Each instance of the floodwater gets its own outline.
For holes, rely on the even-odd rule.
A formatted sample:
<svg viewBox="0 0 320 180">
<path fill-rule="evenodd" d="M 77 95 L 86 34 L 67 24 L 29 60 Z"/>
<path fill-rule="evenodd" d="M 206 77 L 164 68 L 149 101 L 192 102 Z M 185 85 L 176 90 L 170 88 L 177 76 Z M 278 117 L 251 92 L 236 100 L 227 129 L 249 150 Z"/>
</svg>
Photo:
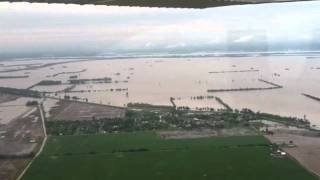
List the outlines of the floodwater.
<svg viewBox="0 0 320 180">
<path fill-rule="evenodd" d="M 195 96 L 215 96 L 219 97 L 230 106 L 237 109 L 248 108 L 252 110 L 302 118 L 306 116 L 313 124 L 320 126 L 320 102 L 314 100 L 301 95 L 301 92 L 320 97 L 320 59 L 311 59 L 301 56 L 260 56 L 258 57 L 221 57 L 199 58 L 150 58 L 88 61 L 76 62 L 45 67 L 39 69 L 0 73 L 0 76 L 14 76 L 28 74 L 30 78 L 12 79 L 0 79 L 0 85 L 19 88 L 27 88 L 42 80 L 59 80 L 67 84 L 69 77 L 75 75 L 80 79 L 101 78 L 108 77 L 112 78 L 113 83 L 87 84 L 77 85 L 72 91 L 78 91 L 66 95 L 88 98 L 89 102 L 123 106 L 130 102 L 136 102 L 163 105 L 171 105 L 170 97 L 175 98 L 176 106 L 188 106 L 192 108 L 223 108 L 215 99 L 194 99 Z M 253 91 L 222 92 L 208 93 L 208 89 L 255 88 L 263 88 L 271 86 L 257 79 L 261 79 L 284 86 L 280 89 Z M 52 92 L 61 90 L 69 85 L 62 85 L 34 87 L 35 90 Z M 16 61 L 9 64 L 19 64 L 45 63 L 46 61 Z M 50 95 L 62 98 L 66 93 L 54 93 Z M 236 72 L 234 71 L 256 70 L 249 72 Z M 224 71 L 224 73 L 208 73 Z M 3 67 L 9 62 L 3 62 Z M 115 91 L 119 88 L 126 90 Z"/>
<path fill-rule="evenodd" d="M 12 101 L 3 103 L 0 104 L 0 125 L 7 124 L 9 123 L 16 118 L 20 117 L 25 117 L 27 116 L 36 110 L 36 108 L 34 107 L 30 107 L 26 106 L 26 104 L 28 101 L 35 100 L 32 98 L 26 98 L 22 97 Z"/>
</svg>

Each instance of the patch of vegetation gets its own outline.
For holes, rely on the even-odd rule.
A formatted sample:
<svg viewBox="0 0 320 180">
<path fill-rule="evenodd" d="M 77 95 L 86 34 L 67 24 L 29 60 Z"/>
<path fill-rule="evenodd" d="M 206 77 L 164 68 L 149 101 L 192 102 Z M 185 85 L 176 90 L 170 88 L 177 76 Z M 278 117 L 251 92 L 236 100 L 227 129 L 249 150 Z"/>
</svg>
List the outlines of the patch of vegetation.
<svg viewBox="0 0 320 180">
<path fill-rule="evenodd" d="M 151 110 L 148 106 L 147 110 L 140 109 L 139 111 L 131 110 L 127 110 L 125 117 L 117 119 L 95 119 L 87 121 L 70 121 L 66 120 L 50 121 L 46 123 L 48 133 L 54 135 L 63 135 L 86 134 L 106 133 L 107 132 L 130 132 L 137 131 L 160 130 L 176 129 L 181 130 L 189 130 L 205 128 L 210 129 L 218 129 L 240 127 L 249 128 L 250 124 L 250 121 L 257 120 L 266 120 L 283 123 L 289 125 L 303 127 L 307 128 L 310 127 L 310 123 L 305 120 L 292 117 L 285 117 L 264 113 L 254 112 L 249 109 L 235 110 L 230 109 L 224 110 L 214 110 L 206 112 L 201 112 L 185 110 L 177 110 L 171 109 L 165 112 L 162 107 L 160 111 Z"/>
<path fill-rule="evenodd" d="M 36 84 L 37 85 L 47 86 L 50 85 L 60 85 L 63 83 L 61 81 L 47 80 L 43 80 Z"/>
<path fill-rule="evenodd" d="M 38 105 L 38 101 L 27 101 L 26 106 L 37 106 Z"/>
<path fill-rule="evenodd" d="M 196 180 L 200 179 L 249 180 L 285 179 L 296 180 L 306 179 L 310 180 L 317 179 L 295 162 L 289 158 L 277 158 L 270 156 L 270 151 L 269 142 L 261 136 L 243 137 L 208 138 L 194 139 L 168 140 L 161 139 L 153 133 L 129 133 L 127 134 L 93 135 L 87 136 L 61 136 L 57 137 L 53 136 L 49 137 L 47 144 L 42 154 L 33 163 L 23 178 L 23 180 L 58 179 L 63 180 L 78 179 L 76 180 L 89 179 L 99 180 L 106 179 L 118 180 L 137 179 L 145 180 L 154 179 L 173 179 Z"/>
<path fill-rule="evenodd" d="M 0 79 L 10 79 L 23 78 L 27 78 L 30 76 L 26 75 L 22 75 L 24 76 L 0 76 Z"/>
<path fill-rule="evenodd" d="M 21 89 L 5 87 L 0 87 L 0 92 L 6 94 L 16 95 L 21 96 L 33 97 L 37 97 L 37 98 L 41 97 L 41 93 L 37 91 L 35 91 L 28 89 Z"/>
<path fill-rule="evenodd" d="M 90 82 L 91 83 L 112 83 L 112 78 L 108 77 L 103 77 L 105 78 L 100 78 L 84 79 L 70 79 L 67 81 L 71 84 L 85 84 Z"/>
<path fill-rule="evenodd" d="M 172 110 L 173 108 L 172 106 L 160 105 L 155 105 L 144 103 L 129 103 L 128 102 L 127 107 L 132 108 L 145 108 L 143 109 L 147 108 L 158 109 L 168 110 Z"/>
</svg>

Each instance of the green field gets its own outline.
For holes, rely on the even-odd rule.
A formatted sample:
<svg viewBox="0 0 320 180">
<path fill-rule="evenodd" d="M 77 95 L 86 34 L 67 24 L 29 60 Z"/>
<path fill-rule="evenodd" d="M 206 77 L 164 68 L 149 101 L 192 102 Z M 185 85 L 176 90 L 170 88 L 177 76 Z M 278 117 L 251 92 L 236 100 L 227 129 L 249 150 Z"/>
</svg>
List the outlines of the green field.
<svg viewBox="0 0 320 180">
<path fill-rule="evenodd" d="M 130 180 L 152 180 L 156 179 L 171 180 L 195 180 L 206 179 L 229 180 L 287 180 L 306 180 L 317 179 L 294 161 L 288 158 L 275 158 L 270 156 L 270 150 L 269 143 L 265 138 L 260 136 L 250 137 L 235 137 L 213 138 L 190 139 L 178 140 L 165 140 L 161 139 L 152 133 L 127 133 L 129 134 L 105 135 L 71 136 L 50 137 L 43 152 L 34 162 L 23 178 L 25 180 L 98 180 Z"/>
</svg>

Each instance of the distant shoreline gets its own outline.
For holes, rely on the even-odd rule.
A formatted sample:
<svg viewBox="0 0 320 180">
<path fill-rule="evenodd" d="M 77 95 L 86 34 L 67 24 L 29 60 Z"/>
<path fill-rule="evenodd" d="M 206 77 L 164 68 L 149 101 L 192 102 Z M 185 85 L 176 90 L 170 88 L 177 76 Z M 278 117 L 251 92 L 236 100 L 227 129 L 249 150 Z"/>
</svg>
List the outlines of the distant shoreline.
<svg viewBox="0 0 320 180">
<path fill-rule="evenodd" d="M 4 57 L 0 57 L 0 62 L 11 61 L 18 61 L 39 60 L 67 60 L 65 59 L 74 60 L 80 60 L 89 59 L 96 60 L 119 59 L 129 59 L 152 58 L 192 58 L 223 57 L 252 57 L 275 56 L 307 56 L 308 59 L 315 59 L 320 58 L 320 51 L 294 51 L 290 52 L 286 51 L 272 51 L 270 52 L 204 52 L 173 54 L 151 54 L 133 53 L 129 53 L 106 55 L 96 55 L 74 56 L 58 56 L 54 57 L 50 56 L 46 56 L 24 57 L 25 58 L 19 57 L 10 57 L 6 58 Z"/>
</svg>

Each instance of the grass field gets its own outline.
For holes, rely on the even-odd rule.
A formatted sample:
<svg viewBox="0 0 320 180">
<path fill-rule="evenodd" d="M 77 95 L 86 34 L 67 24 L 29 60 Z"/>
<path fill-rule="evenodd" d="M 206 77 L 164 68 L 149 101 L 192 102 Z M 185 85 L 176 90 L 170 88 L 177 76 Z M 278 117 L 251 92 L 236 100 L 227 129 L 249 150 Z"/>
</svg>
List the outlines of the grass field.
<svg viewBox="0 0 320 180">
<path fill-rule="evenodd" d="M 70 136 L 50 137 L 42 154 L 34 162 L 23 178 L 25 180 L 64 180 L 126 180 L 130 179 L 145 180 L 157 179 L 170 180 L 193 180 L 206 179 L 229 180 L 277 180 L 307 180 L 318 179 L 310 174 L 294 161 L 288 158 L 275 158 L 270 156 L 269 142 L 265 138 L 260 136 L 250 137 L 230 137 L 175 140 L 164 140 L 152 133 L 137 133 L 133 134 L 103 135 L 77 136 Z"/>
</svg>

